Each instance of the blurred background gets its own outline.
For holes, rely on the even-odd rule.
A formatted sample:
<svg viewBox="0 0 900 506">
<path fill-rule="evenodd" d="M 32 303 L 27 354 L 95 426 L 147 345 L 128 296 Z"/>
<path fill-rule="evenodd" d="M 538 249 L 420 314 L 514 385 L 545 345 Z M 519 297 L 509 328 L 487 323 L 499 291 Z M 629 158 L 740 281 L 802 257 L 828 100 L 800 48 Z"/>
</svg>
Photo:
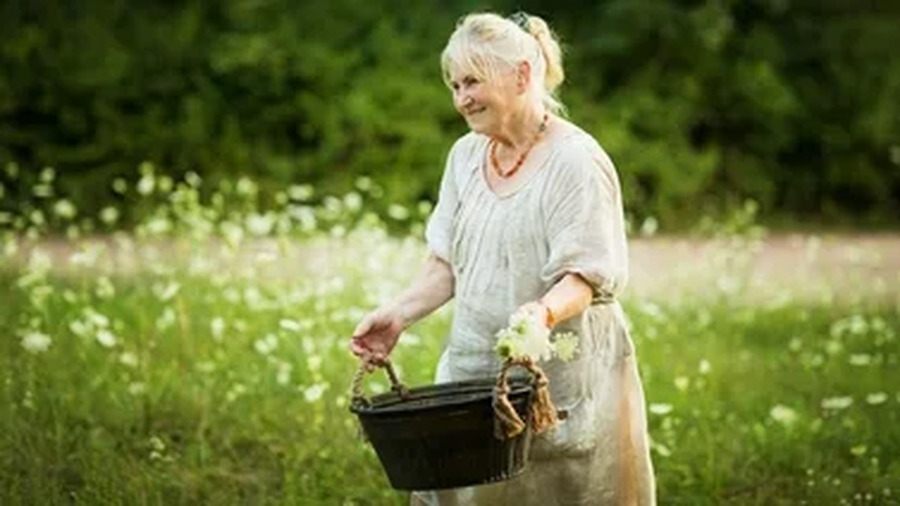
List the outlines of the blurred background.
<svg viewBox="0 0 900 506">
<path fill-rule="evenodd" d="M 5 0 L 0 5 L 0 160 L 35 178 L 46 166 L 56 169 L 60 193 L 87 215 L 116 198 L 126 220 L 137 221 L 130 200 L 115 194 L 110 185 L 117 177 L 135 181 L 142 162 L 178 180 L 190 171 L 211 182 L 247 175 L 259 183 L 264 200 L 292 183 L 314 184 L 320 195 L 345 193 L 361 175 L 383 187 L 383 199 L 372 208 L 383 216 L 390 204 L 409 206 L 435 199 L 446 150 L 465 129 L 440 78 L 439 55 L 457 19 L 467 12 L 488 9 L 506 13 L 521 9 L 544 17 L 564 42 L 568 77 L 561 94 L 573 120 L 595 135 L 614 158 L 622 177 L 628 214 L 636 225 L 651 217 L 664 230 L 685 230 L 703 216 L 723 215 L 754 201 L 760 220 L 775 227 L 897 227 L 900 199 L 900 4 L 892 1 L 774 0 L 442 1 L 335 0 L 321 1 L 254 0 L 129 2 L 100 0 Z M 34 199 L 26 175 L 15 184 L 8 182 L 3 207 L 28 206 Z"/>
<path fill-rule="evenodd" d="M 895 0 L 611 0 L 602 1 L 172 0 L 0 0 L 0 504 L 321 505 L 407 505 L 409 497 L 392 489 L 349 408 L 348 388 L 358 364 L 346 344 L 362 316 L 402 291 L 427 253 L 421 229 L 434 204 L 447 150 L 465 128 L 440 77 L 439 54 L 459 17 L 474 10 L 528 11 L 546 18 L 564 42 L 568 79 L 561 92 L 572 119 L 596 137 L 617 162 L 630 230 L 630 281 L 622 299 L 639 356 L 660 505 L 897 505 L 900 494 L 900 3 Z M 391 359 L 408 386 L 430 384 L 452 319 L 452 303 L 405 331 Z M 386 391 L 389 383 L 379 374 L 366 377 L 366 396 Z"/>
</svg>

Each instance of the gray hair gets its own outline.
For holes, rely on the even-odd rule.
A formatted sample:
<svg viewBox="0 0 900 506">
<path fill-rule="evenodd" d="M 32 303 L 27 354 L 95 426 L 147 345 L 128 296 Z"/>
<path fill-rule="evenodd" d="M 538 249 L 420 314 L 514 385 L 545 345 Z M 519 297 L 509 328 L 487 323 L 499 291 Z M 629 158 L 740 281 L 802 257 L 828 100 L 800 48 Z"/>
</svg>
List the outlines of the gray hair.
<svg viewBox="0 0 900 506">
<path fill-rule="evenodd" d="M 557 114 L 564 114 L 565 110 L 556 93 L 565 78 L 562 63 L 562 53 L 558 41 L 544 20 L 537 16 L 517 13 L 510 18 L 504 18 L 494 13 L 479 13 L 465 16 L 459 22 L 441 55 L 441 67 L 445 82 L 450 83 L 450 68 L 457 68 L 486 80 L 493 79 L 501 67 L 511 68 L 526 60 L 532 70 L 531 82 L 533 91 L 548 109 Z"/>
</svg>

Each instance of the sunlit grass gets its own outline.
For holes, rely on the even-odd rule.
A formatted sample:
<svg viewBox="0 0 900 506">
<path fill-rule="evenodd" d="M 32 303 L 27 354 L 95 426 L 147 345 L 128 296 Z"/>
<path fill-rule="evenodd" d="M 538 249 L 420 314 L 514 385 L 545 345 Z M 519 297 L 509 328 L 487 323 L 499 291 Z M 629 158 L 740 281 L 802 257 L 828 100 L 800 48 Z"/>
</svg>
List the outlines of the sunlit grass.
<svg viewBox="0 0 900 506">
<path fill-rule="evenodd" d="M 146 166 L 135 183 L 116 181 L 114 191 L 143 199 L 147 217 L 128 233 L 111 229 L 121 214 L 113 205 L 90 218 L 54 196 L 50 172 L 38 176 L 34 207 L 5 214 L 0 240 L 0 329 L 4 338 L 0 362 L 0 504 L 405 504 L 405 496 L 390 489 L 370 448 L 361 440 L 347 407 L 349 382 L 356 365 L 346 349 L 347 337 L 363 313 L 398 291 L 425 254 L 419 239 L 388 236 L 383 220 L 365 210 L 374 183 L 360 180 L 357 193 L 311 204 L 312 188 L 292 187 L 268 209 L 256 202 L 256 185 L 247 178 L 204 197 L 196 175 L 179 182 L 156 178 Z M 894 297 L 861 297 L 841 305 L 830 304 L 831 297 L 796 299 L 788 287 L 770 303 L 748 303 L 747 251 L 760 239 L 754 234 L 730 235 L 733 244 L 714 259 L 711 293 L 672 300 L 626 297 L 644 380 L 661 504 L 891 504 L 900 493 L 900 310 Z M 409 330 L 394 356 L 402 377 L 411 385 L 429 383 L 449 322 L 450 307 Z M 410 220 L 428 214 L 421 210 L 393 209 L 387 220 Z M 375 375 L 367 381 L 369 393 L 385 390 L 386 379 Z M 66 240 L 49 234 L 50 229 L 65 230 Z"/>
</svg>

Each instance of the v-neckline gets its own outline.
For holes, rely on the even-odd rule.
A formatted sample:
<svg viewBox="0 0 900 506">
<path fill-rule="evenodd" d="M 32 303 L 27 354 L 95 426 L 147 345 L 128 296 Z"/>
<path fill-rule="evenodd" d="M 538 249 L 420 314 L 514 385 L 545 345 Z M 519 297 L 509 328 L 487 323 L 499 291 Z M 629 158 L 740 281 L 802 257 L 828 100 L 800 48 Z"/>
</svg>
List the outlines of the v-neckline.
<svg viewBox="0 0 900 506">
<path fill-rule="evenodd" d="M 552 145 L 550 150 L 546 157 L 540 162 L 540 166 L 534 169 L 531 174 L 527 174 L 525 180 L 518 186 L 508 193 L 498 193 L 490 184 L 487 173 L 489 164 L 488 157 L 488 152 L 490 145 L 490 138 L 485 135 L 480 151 L 477 170 L 479 174 L 479 179 L 487 192 L 498 201 L 510 199 L 530 185 L 532 182 L 540 173 L 545 172 L 545 168 L 549 162 L 557 153 L 556 146 Z"/>
</svg>

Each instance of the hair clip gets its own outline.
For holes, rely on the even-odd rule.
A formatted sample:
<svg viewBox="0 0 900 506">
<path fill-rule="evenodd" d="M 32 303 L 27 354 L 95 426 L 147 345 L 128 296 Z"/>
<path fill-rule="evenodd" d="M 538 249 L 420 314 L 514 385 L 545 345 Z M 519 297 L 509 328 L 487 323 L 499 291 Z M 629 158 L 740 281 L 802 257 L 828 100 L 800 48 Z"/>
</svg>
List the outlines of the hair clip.
<svg viewBox="0 0 900 506">
<path fill-rule="evenodd" d="M 529 15 L 522 11 L 518 11 L 509 16 L 508 19 L 517 25 L 523 30 L 530 33 L 529 28 Z"/>
</svg>

